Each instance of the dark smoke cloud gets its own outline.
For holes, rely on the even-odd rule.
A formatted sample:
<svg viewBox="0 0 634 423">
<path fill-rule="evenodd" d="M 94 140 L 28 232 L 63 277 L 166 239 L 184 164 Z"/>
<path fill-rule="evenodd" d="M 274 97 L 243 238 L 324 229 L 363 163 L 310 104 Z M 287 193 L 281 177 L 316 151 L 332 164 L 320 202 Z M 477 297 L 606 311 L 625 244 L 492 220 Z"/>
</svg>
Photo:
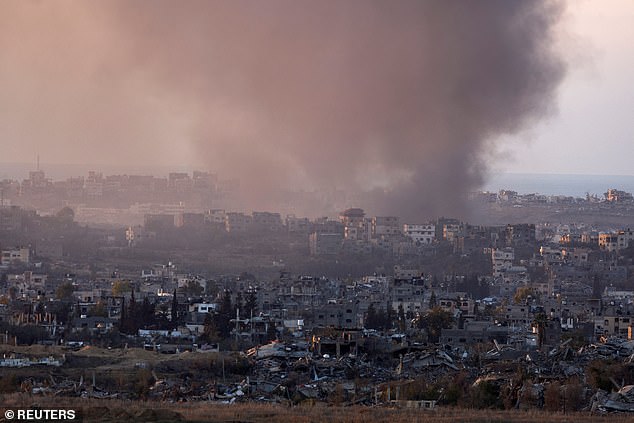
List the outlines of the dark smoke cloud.
<svg viewBox="0 0 634 423">
<path fill-rule="evenodd" d="M 13 13 L 41 30 L 27 47 L 39 53 L 43 42 L 53 57 L 37 60 L 29 81 L 37 86 L 24 89 L 38 96 L 38 103 L 20 110 L 32 111 L 43 130 L 29 134 L 49 137 L 63 148 L 83 143 L 87 152 L 106 156 L 119 147 L 135 159 L 169 155 L 170 144 L 174 149 L 192 148 L 195 165 L 215 170 L 225 177 L 239 177 L 250 209 L 275 208 L 279 191 L 288 188 L 324 188 L 366 192 L 358 201 L 370 211 L 413 217 L 462 212 L 461 196 L 481 183 L 485 173 L 484 153 L 499 135 L 516 133 L 552 112 L 555 91 L 564 74 L 564 66 L 553 46 L 556 27 L 564 6 L 556 1 L 358 1 L 270 1 L 137 1 L 89 3 L 65 3 L 51 15 L 50 3 L 12 4 Z M 57 89 L 44 82 L 51 74 L 60 80 Z M 22 58 L 23 49 L 13 53 Z"/>
</svg>

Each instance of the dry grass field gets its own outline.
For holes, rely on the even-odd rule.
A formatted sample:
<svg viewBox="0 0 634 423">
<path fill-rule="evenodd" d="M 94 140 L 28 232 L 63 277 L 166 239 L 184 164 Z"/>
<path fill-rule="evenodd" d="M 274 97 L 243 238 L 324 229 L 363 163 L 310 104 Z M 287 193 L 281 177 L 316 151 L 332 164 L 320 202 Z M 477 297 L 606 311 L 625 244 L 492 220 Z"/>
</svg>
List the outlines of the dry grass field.
<svg viewBox="0 0 634 423">
<path fill-rule="evenodd" d="M 634 416 L 624 415 L 591 415 L 587 413 L 556 414 L 537 411 L 515 411 L 477 410 L 450 408 L 440 408 L 433 411 L 379 407 L 367 407 L 359 406 L 351 407 L 329 406 L 320 404 L 289 407 L 284 405 L 245 403 L 231 405 L 205 402 L 189 403 L 173 403 L 71 398 L 37 397 L 24 394 L 11 394 L 0 397 L 2 407 L 1 414 L 6 409 L 28 408 L 53 409 L 62 408 L 80 410 L 83 422 L 118 422 L 122 421 L 157 422 L 187 421 L 198 422 L 305 423 L 319 422 L 380 423 L 410 423 L 414 422 L 451 423 L 455 422 L 474 423 L 502 423 L 507 422 L 530 423 L 573 423 L 602 422 L 617 423 L 634 422 Z"/>
</svg>

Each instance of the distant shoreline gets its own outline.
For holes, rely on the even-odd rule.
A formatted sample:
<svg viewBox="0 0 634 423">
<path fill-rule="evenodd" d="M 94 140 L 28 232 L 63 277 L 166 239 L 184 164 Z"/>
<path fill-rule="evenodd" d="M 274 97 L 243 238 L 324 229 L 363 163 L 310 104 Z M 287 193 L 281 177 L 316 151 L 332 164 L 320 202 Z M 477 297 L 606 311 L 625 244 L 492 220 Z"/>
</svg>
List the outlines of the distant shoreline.
<svg viewBox="0 0 634 423">
<path fill-rule="evenodd" d="M 634 192 L 634 175 L 589 175 L 567 174 L 538 174 L 516 173 L 497 173 L 490 176 L 481 189 L 486 191 L 497 192 L 501 189 L 509 189 L 514 190 L 521 194 L 539 193 L 545 195 L 562 195 L 578 197 L 585 197 L 586 193 L 595 194 L 601 197 L 610 187 L 629 192 Z"/>
</svg>

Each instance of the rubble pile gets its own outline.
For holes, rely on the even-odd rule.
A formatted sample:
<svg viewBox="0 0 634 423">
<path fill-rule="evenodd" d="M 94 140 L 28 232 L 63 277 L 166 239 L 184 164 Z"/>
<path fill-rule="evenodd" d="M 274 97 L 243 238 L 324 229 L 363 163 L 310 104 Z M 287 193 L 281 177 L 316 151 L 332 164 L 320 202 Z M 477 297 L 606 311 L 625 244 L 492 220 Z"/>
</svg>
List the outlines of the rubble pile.
<svg viewBox="0 0 634 423">
<path fill-rule="evenodd" d="M 403 344 L 389 344 L 378 352 L 368 350 L 362 343 L 341 354 L 339 344 L 335 354 L 320 353 L 314 342 L 300 341 L 284 342 L 276 341 L 250 349 L 241 355 L 225 356 L 197 356 L 193 353 L 182 353 L 179 359 L 162 361 L 153 365 L 146 361 L 135 360 L 135 367 L 146 372 L 148 384 L 127 388 L 101 387 L 93 380 L 49 377 L 45 380 L 25 379 L 21 386 L 22 391 L 40 395 L 91 398 L 142 399 L 173 402 L 215 401 L 229 404 L 250 401 L 296 403 L 304 401 L 321 401 L 346 405 L 355 404 L 376 405 L 409 402 L 413 399 L 430 403 L 443 402 L 447 382 L 460 375 L 465 389 L 496 389 L 505 407 L 540 408 L 547 406 L 549 392 L 556 387 L 564 400 L 571 391 L 578 397 L 574 406 L 599 413 L 618 412 L 634 412 L 634 385 L 622 386 L 612 378 L 603 377 L 603 387 L 612 382 L 614 393 L 590 388 L 588 368 L 604 362 L 627 370 L 634 365 L 634 342 L 620 339 L 606 339 L 577 349 L 569 339 L 554 347 L 540 351 L 517 349 L 511 346 L 494 343 L 494 348 L 484 353 L 439 345 Z M 225 358 L 234 363 L 242 362 L 243 375 L 228 372 L 225 378 Z M 199 365 L 207 363 L 205 372 L 191 372 L 191 363 Z M 328 351 L 335 350 L 331 342 Z"/>
<path fill-rule="evenodd" d="M 408 380 L 421 377 L 433 382 L 448 372 L 457 371 L 464 367 L 457 358 L 437 347 L 421 348 L 400 355 L 398 359 L 369 359 L 367 354 L 349 353 L 336 358 L 326 354 L 320 355 L 310 351 L 309 344 L 288 344 L 274 342 L 267 345 L 249 350 L 247 354 L 254 362 L 251 383 L 251 391 L 256 399 L 263 401 L 280 401 L 285 400 L 300 401 L 304 399 L 319 400 L 327 400 L 335 394 L 345 398 L 345 403 L 354 404 L 360 403 L 375 404 L 381 399 L 388 398 L 386 389 L 390 381 Z"/>
<path fill-rule="evenodd" d="M 599 411 L 612 412 L 610 411 L 621 412 L 634 412 L 634 385 L 628 385 L 623 387 L 617 392 L 607 395 L 602 396 L 597 399 L 597 407 Z"/>
</svg>

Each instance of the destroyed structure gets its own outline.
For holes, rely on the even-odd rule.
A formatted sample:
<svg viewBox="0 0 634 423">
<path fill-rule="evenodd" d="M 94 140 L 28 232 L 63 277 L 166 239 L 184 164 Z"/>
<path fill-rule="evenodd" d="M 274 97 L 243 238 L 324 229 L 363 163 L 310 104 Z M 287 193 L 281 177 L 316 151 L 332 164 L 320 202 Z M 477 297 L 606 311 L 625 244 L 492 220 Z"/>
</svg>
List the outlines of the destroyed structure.
<svg viewBox="0 0 634 423">
<path fill-rule="evenodd" d="M 161 239 L 163 231 L 220 231 L 227 240 L 282 240 L 320 263 L 370 258 L 392 265 L 370 275 L 342 277 L 294 274 L 286 269 L 284 256 L 273 259 L 274 277 L 260 277 L 246 272 L 236 275 L 187 272 L 187 264 L 173 263 L 94 267 L 80 249 L 72 250 L 50 234 L 83 230 L 73 220 L 72 209 L 47 219 L 16 207 L 2 207 L 0 315 L 4 356 L 0 365 L 16 371 L 18 386 L 32 394 L 190 401 L 269 401 L 298 403 L 305 400 L 367 405 L 390 404 L 426 408 L 448 405 L 518 408 L 583 409 L 602 412 L 634 410 L 631 386 L 634 382 L 634 292 L 632 288 L 634 236 L 630 228 L 599 229 L 590 225 L 514 224 L 485 227 L 443 217 L 432 222 L 404 223 L 397 216 L 367 217 L 361 208 L 346 209 L 337 220 L 289 217 L 283 222 L 278 213 L 257 212 L 250 215 L 213 210 L 202 214 L 146 214 L 145 226 L 98 232 L 98 250 L 115 263 Z M 145 375 L 137 389 L 108 377 L 106 369 L 91 371 L 82 364 L 102 348 L 132 374 Z M 37 343 L 50 350 L 29 355 L 18 347 Z M 500 192 L 496 202 L 521 202 L 513 192 Z M 33 243 L 6 242 L 20 239 L 20 232 L 39 234 Z M 626 200 L 628 196 L 612 196 L 605 201 L 605 208 Z M 28 376 L 27 370 L 47 369 L 47 375 Z M 135 350 L 148 354 L 129 364 Z M 185 370 L 191 365 L 202 368 L 198 373 Z M 41 231 L 48 224 L 56 230 Z"/>
</svg>

